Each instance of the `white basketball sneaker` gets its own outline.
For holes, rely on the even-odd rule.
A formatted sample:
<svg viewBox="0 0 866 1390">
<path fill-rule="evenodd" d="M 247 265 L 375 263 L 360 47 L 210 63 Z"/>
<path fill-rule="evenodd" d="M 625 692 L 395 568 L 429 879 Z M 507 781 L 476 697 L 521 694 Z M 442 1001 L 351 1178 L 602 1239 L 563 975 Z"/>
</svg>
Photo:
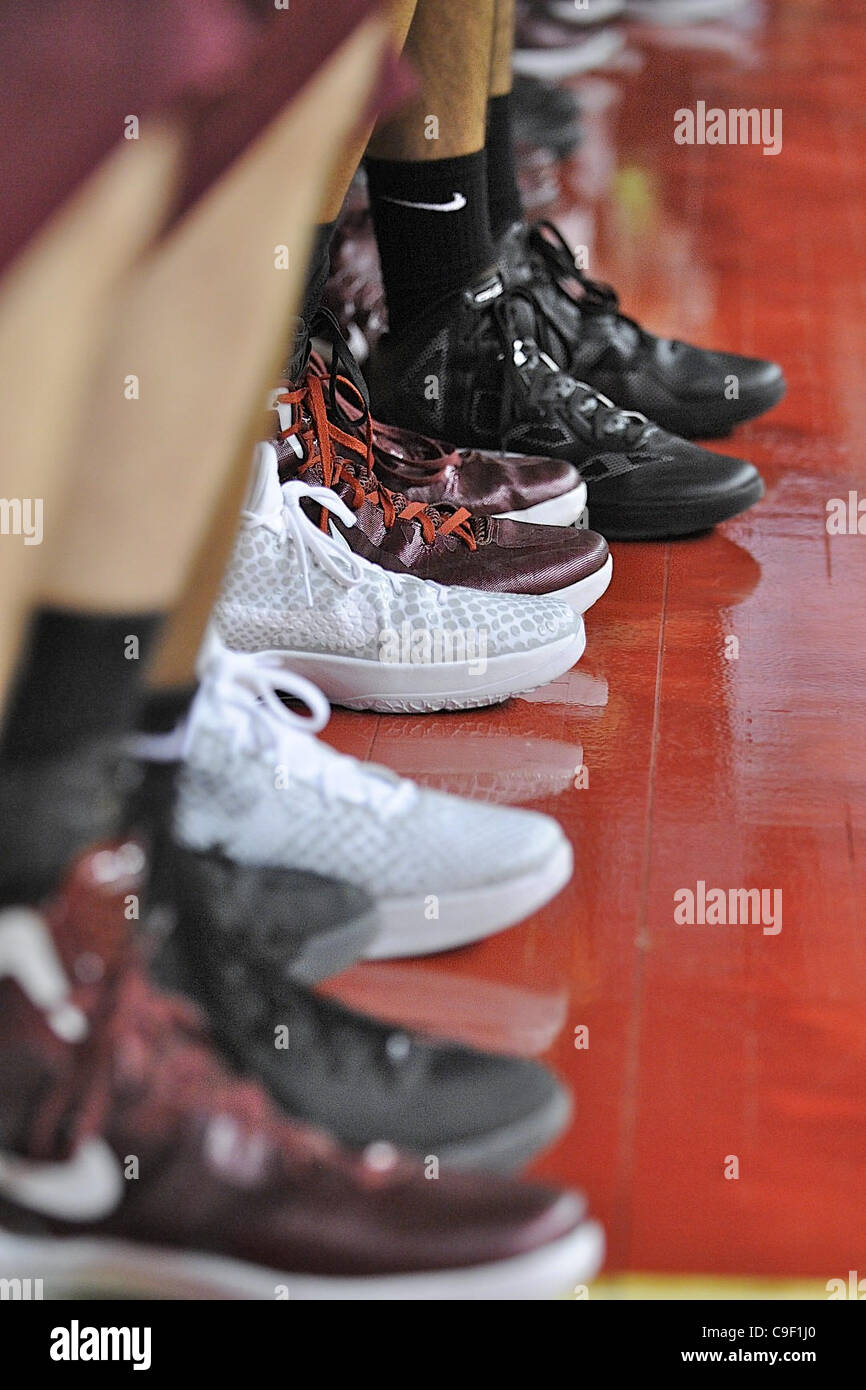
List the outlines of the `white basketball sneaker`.
<svg viewBox="0 0 866 1390">
<path fill-rule="evenodd" d="M 472 801 L 422 788 L 382 768 L 338 754 L 313 736 L 327 723 L 330 708 L 319 690 L 267 656 L 227 652 L 212 640 L 202 661 L 202 680 L 177 748 L 183 762 L 178 780 L 175 835 L 189 849 L 218 851 L 238 863 L 309 870 L 344 878 L 367 889 L 376 900 L 383 929 L 366 952 L 369 958 L 420 956 L 470 943 L 523 920 L 550 900 L 571 878 L 572 847 L 555 821 L 543 814 Z M 301 700 L 310 710 L 309 718 L 294 713 L 281 702 L 280 692 Z"/>
<path fill-rule="evenodd" d="M 252 481 L 233 554 L 214 613 L 215 627 L 226 646 L 236 651 L 265 652 L 316 683 L 332 702 L 353 708 L 392 712 L 416 712 L 469 708 L 492 704 L 550 682 L 571 668 L 583 652 L 586 640 L 582 619 L 562 599 L 497 593 L 441 584 L 389 571 L 353 553 L 339 534 L 324 533 L 304 511 L 305 498 L 322 505 L 347 525 L 354 525 L 354 514 L 331 490 L 294 480 L 280 485 L 276 452 L 269 442 L 257 445 Z"/>
</svg>

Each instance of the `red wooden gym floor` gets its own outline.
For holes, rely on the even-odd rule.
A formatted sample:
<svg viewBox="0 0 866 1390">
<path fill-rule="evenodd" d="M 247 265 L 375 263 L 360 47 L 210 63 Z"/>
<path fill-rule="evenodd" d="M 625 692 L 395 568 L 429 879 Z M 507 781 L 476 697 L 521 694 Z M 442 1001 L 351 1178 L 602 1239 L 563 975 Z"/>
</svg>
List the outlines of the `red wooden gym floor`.
<svg viewBox="0 0 866 1390">
<path fill-rule="evenodd" d="M 573 1089 L 577 1113 L 568 1135 L 536 1166 L 539 1174 L 584 1188 L 609 1233 L 608 1271 L 803 1278 L 820 1295 L 828 1279 L 866 1270 L 866 835 L 866 535 L 827 535 L 826 502 L 866 486 L 866 116 L 863 103 L 866 37 L 858 0 L 776 0 L 756 30 L 712 26 L 725 46 L 700 48 L 631 42 L 625 70 L 576 80 L 584 101 L 587 142 L 567 164 L 531 163 L 523 172 L 538 215 L 555 214 L 572 241 L 589 245 L 590 271 L 617 284 L 627 308 L 658 331 L 780 359 L 789 377 L 789 396 L 772 414 L 716 446 L 752 458 L 764 473 L 768 494 L 759 508 L 710 535 L 679 543 L 616 545 L 612 588 L 588 617 L 588 650 L 576 669 L 553 686 L 490 711 L 423 718 L 335 715 L 329 735 L 339 747 L 450 790 L 527 804 L 559 818 L 575 847 L 576 871 L 570 887 L 538 917 L 475 948 L 414 964 L 362 966 L 339 980 L 344 997 L 395 1016 L 545 1057 Z M 784 145 L 775 158 L 754 147 L 679 146 L 673 142 L 674 112 L 702 100 L 709 106 L 782 108 Z M 782 889 L 783 930 L 766 936 L 760 926 L 675 926 L 673 894 L 700 881 L 709 887 Z M 579 1026 L 588 1028 L 589 1048 L 574 1048 Z M 587 768 L 589 787 L 574 786 L 578 766 Z M 733 1154 L 740 1177 L 724 1177 Z"/>
</svg>

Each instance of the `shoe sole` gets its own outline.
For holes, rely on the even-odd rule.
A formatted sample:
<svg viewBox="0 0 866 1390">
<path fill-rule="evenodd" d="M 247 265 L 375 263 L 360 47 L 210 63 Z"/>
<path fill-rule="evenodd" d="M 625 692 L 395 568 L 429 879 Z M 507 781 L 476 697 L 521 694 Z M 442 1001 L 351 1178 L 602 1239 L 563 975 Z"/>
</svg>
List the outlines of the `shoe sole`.
<svg viewBox="0 0 866 1390">
<path fill-rule="evenodd" d="M 478 1169 L 505 1174 L 517 1172 L 552 1144 L 567 1126 L 572 1114 L 571 1097 L 563 1088 L 559 1087 L 545 1107 L 489 1134 L 455 1142 L 448 1145 L 428 1146 L 425 1154 L 435 1150 L 443 1167 L 470 1170 Z"/>
<path fill-rule="evenodd" d="M 505 654 L 484 659 L 484 672 L 472 671 L 478 662 L 424 663 L 388 663 L 360 658 L 286 650 L 269 650 L 267 656 L 286 663 L 294 672 L 317 684 L 332 703 L 354 710 L 393 713 L 419 713 L 476 708 L 499 703 L 515 695 L 529 692 L 551 682 L 572 668 L 585 650 L 585 630 L 582 622 L 576 631 L 532 652 Z"/>
<path fill-rule="evenodd" d="M 575 524 L 582 515 L 586 507 L 587 497 L 587 486 L 582 481 L 579 486 L 559 496 L 520 510 L 495 514 L 498 519 L 512 520 L 536 524 L 554 525 L 567 527 Z"/>
<path fill-rule="evenodd" d="M 0 1276 L 7 1278 L 41 1278 L 48 1298 L 63 1298 L 76 1288 L 91 1294 L 206 1300 L 215 1299 L 273 1301 L 288 1297 L 291 1301 L 352 1300 L 536 1300 L 556 1297 L 592 1279 L 602 1267 L 605 1246 L 603 1229 L 596 1221 L 586 1220 L 565 1236 L 529 1253 L 476 1266 L 400 1274 L 345 1277 L 288 1274 L 233 1258 L 94 1237 L 21 1237 L 0 1231 Z"/>
<path fill-rule="evenodd" d="M 563 77 L 580 73 L 602 66 L 621 51 L 626 43 L 621 32 L 611 29 L 604 29 L 589 38 L 583 39 L 578 46 L 561 49 L 516 49 L 513 56 L 513 70 L 518 73 L 546 78 Z"/>
<path fill-rule="evenodd" d="M 567 602 L 578 614 L 582 614 L 595 604 L 606 591 L 611 581 L 613 568 L 613 557 L 609 555 L 604 565 L 590 575 L 570 586 L 556 591 L 551 596 Z"/>
<path fill-rule="evenodd" d="M 746 511 L 760 501 L 764 494 L 763 480 L 758 478 L 747 487 L 714 500 L 679 506 L 673 509 L 669 505 L 653 507 L 646 505 L 641 506 L 639 513 L 625 514 L 627 509 L 590 502 L 593 527 L 609 540 L 659 540 L 681 537 L 707 530 Z"/>
<path fill-rule="evenodd" d="M 471 944 L 525 920 L 558 894 L 571 878 L 574 858 L 570 844 L 562 832 L 545 862 L 518 877 L 508 878 L 476 888 L 442 894 L 380 899 L 377 905 L 382 926 L 378 935 L 367 949 L 365 958 L 371 960 L 423 957 Z M 435 895 L 438 916 L 429 920 L 426 914 Z"/>
</svg>

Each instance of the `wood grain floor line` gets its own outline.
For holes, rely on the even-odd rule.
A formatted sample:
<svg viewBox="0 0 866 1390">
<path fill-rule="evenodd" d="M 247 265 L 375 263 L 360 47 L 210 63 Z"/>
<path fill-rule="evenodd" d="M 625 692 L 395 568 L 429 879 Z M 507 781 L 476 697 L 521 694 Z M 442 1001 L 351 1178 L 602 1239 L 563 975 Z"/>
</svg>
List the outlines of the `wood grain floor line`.
<svg viewBox="0 0 866 1390">
<path fill-rule="evenodd" d="M 670 545 L 664 545 L 664 569 L 658 629 L 658 640 L 652 702 L 652 724 L 650 736 L 645 817 L 638 912 L 635 923 L 634 958 L 634 980 L 632 990 L 632 1008 L 628 1026 L 624 1080 L 624 1096 L 620 1124 L 619 1164 L 620 1170 L 620 1190 L 616 1204 L 621 1215 L 615 1232 L 611 1233 L 621 1248 L 629 1248 L 633 1215 L 631 1198 L 632 1186 L 631 1173 L 638 1119 L 637 1105 L 643 1014 L 643 992 L 646 951 L 649 945 L 648 899 L 653 847 L 653 820 L 655 777 L 662 710 L 666 622 L 670 574 Z"/>
</svg>

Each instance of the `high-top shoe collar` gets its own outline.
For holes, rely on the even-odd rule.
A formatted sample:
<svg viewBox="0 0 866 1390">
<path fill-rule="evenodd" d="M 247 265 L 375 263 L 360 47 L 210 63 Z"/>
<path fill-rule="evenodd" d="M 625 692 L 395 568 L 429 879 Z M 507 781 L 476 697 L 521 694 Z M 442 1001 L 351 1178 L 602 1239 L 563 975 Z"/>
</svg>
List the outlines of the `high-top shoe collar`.
<svg viewBox="0 0 866 1390">
<path fill-rule="evenodd" d="M 471 550 L 487 537 L 483 519 L 476 523 L 464 507 L 440 511 L 380 485 L 374 471 L 373 430 L 365 382 L 332 314 L 322 309 L 309 325 L 299 324 L 292 361 L 293 379 L 272 394 L 271 403 L 277 417 L 274 442 L 282 481 L 297 476 L 320 487 L 330 488 L 357 513 L 362 531 L 378 538 L 393 531 L 397 519 L 408 524 L 405 540 L 414 549 L 420 541 L 429 546 L 443 541 L 453 546 L 452 535 Z M 312 350 L 312 335 L 327 337 L 331 348 L 330 367 Z M 329 524 L 324 512 L 320 519 L 323 529 Z"/>
</svg>

